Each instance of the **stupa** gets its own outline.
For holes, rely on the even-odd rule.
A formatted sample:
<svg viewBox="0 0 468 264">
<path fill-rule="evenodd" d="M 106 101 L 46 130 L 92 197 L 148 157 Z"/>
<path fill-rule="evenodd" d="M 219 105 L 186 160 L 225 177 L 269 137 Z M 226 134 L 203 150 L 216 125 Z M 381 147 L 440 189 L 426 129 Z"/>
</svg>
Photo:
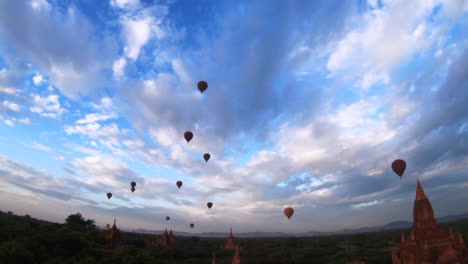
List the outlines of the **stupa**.
<svg viewBox="0 0 468 264">
<path fill-rule="evenodd" d="M 230 233 L 227 241 L 226 244 L 222 244 L 221 247 L 223 249 L 236 249 L 237 247 L 236 242 L 235 244 L 234 238 L 232 232 L 232 227 L 230 230 Z"/>
<path fill-rule="evenodd" d="M 393 264 L 450 264 L 455 263 L 464 264 L 468 264 L 468 250 L 464 242 L 461 234 L 455 235 L 450 227 L 449 234 L 441 228 L 434 217 L 434 212 L 432 206 L 423 189 L 418 178 L 417 182 L 416 195 L 413 212 L 413 226 L 410 235 L 406 236 L 402 232 L 401 239 L 401 244 L 397 247 L 393 249 L 392 256 Z"/>
</svg>

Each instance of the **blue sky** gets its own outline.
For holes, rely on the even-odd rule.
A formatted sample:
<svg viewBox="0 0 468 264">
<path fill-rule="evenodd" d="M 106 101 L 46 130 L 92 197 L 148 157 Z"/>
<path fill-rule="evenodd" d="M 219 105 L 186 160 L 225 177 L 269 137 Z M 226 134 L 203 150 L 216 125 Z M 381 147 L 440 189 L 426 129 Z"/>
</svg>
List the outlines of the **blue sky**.
<svg viewBox="0 0 468 264">
<path fill-rule="evenodd" d="M 391 221 L 411 219 L 416 179 L 420 179 L 439 216 L 467 213 L 468 183 L 468 128 L 468 90 L 467 1 L 418 0 L 409 2 L 392 0 L 346 1 L 167 1 L 131 0 L 75 1 L 42 0 L 14 1 L 0 0 L 0 209 L 60 222 L 69 214 L 79 212 L 103 226 L 116 217 L 123 228 L 161 229 L 168 227 L 190 232 L 189 223 L 196 223 L 194 232 L 225 231 L 232 225 L 236 231 L 275 231 L 298 232 L 314 230 L 332 230 L 384 224 Z M 407 160 L 408 167 L 402 181 L 391 171 L 390 162 L 399 158 Z M 296 212 L 289 222 L 283 214 L 283 208 L 293 206 Z M 201 94 L 195 85 L 201 80 L 209 82 L 208 90 Z M 182 136 L 188 129 L 195 134 L 188 145 Z M 130 181 L 137 181 L 136 192 L 130 193 Z M 212 154 L 209 163 L 202 160 L 205 152 Z M 208 201 L 215 203 L 211 211 L 205 206 Z M 175 184 L 179 179 L 184 183 L 180 190 Z M 106 197 L 107 191 L 114 193 L 110 201 Z"/>
</svg>

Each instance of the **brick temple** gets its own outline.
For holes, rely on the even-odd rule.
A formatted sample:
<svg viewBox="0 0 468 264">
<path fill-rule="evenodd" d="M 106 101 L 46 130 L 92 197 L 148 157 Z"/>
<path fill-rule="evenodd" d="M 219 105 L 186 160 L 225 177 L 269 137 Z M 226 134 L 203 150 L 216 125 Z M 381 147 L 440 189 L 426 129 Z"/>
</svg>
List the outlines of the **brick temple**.
<svg viewBox="0 0 468 264">
<path fill-rule="evenodd" d="M 401 240 L 401 244 L 397 247 L 393 249 L 392 256 L 393 264 L 460 264 L 468 264 L 468 250 L 461 234 L 455 234 L 450 227 L 448 233 L 440 227 L 435 218 L 433 208 L 422 187 L 418 178 L 417 182 L 416 195 L 413 211 L 413 226 L 409 236 L 402 233 Z"/>
<path fill-rule="evenodd" d="M 221 245 L 221 248 L 224 249 L 235 249 L 237 248 L 237 244 L 235 243 L 234 238 L 232 233 L 232 229 L 231 227 L 230 233 L 228 239 L 226 243 Z"/>
<path fill-rule="evenodd" d="M 153 240 L 151 243 L 152 246 L 163 246 L 165 247 L 174 242 L 175 242 L 175 238 L 171 229 L 169 233 L 166 228 L 160 239 L 156 240 Z"/>
<path fill-rule="evenodd" d="M 123 243 L 123 241 L 120 232 L 116 226 L 116 221 L 114 218 L 114 223 L 112 227 L 106 235 L 105 233 L 105 237 L 107 241 L 108 245 L 109 248 L 114 249 L 122 245 Z"/>
</svg>

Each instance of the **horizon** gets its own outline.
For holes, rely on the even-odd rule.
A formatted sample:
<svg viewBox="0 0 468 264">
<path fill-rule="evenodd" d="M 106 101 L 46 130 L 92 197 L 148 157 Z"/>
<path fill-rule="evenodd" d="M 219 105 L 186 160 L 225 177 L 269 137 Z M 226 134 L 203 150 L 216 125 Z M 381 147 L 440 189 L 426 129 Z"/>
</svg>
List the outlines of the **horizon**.
<svg viewBox="0 0 468 264">
<path fill-rule="evenodd" d="M 395 221 L 412 221 L 416 179 L 420 181 L 438 217 L 468 213 L 468 72 L 468 2 L 460 0 L 417 0 L 409 2 L 393 0 L 315 1 L 228 1 L 132 0 L 76 1 L 44 0 L 0 1 L 0 210 L 60 223 L 69 215 L 79 212 L 86 218 L 93 219 L 100 228 L 116 219 L 119 228 L 162 230 L 166 227 L 185 232 L 223 232 L 231 227 L 239 233 L 254 232 L 298 233 L 312 231 L 350 229 L 383 225 Z M 398 159 L 406 160 L 406 171 L 401 179 L 392 169 L 392 162 Z M 295 209 L 289 221 L 282 211 L 288 206 Z M 206 81 L 209 87 L 201 93 L 197 87 L 199 81 Z M 185 130 L 194 133 L 189 143 L 184 138 Z M 136 182 L 135 193 L 130 190 L 132 181 Z M 203 157 L 205 152 L 211 156 L 207 163 Z M 184 182 L 180 189 L 175 185 L 178 180 Z"/>
</svg>

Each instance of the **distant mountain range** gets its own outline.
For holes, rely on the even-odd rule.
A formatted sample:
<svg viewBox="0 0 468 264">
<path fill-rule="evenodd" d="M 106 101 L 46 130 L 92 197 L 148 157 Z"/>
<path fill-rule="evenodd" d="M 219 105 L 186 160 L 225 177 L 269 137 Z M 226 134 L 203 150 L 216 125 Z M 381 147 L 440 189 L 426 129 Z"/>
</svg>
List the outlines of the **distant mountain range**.
<svg viewBox="0 0 468 264">
<path fill-rule="evenodd" d="M 289 237 L 294 236 L 298 237 L 313 236 L 336 235 L 351 234 L 374 232 L 382 230 L 391 230 L 408 228 L 412 227 L 413 222 L 405 221 L 395 221 L 385 225 L 376 227 L 367 227 L 355 229 L 343 229 L 341 230 L 324 232 L 320 231 L 311 231 L 299 233 L 266 232 L 256 232 L 234 233 L 234 236 L 238 238 L 259 237 Z M 175 236 L 195 236 L 200 237 L 221 238 L 225 238 L 230 234 L 226 232 L 213 232 L 193 233 L 173 231 Z M 445 223 L 464 219 L 468 219 L 468 213 L 467 214 L 440 217 L 436 219 L 440 223 Z M 139 233 L 160 235 L 165 231 L 159 230 L 158 231 L 152 230 L 138 229 L 136 230 L 124 230 L 126 231 Z"/>
</svg>

